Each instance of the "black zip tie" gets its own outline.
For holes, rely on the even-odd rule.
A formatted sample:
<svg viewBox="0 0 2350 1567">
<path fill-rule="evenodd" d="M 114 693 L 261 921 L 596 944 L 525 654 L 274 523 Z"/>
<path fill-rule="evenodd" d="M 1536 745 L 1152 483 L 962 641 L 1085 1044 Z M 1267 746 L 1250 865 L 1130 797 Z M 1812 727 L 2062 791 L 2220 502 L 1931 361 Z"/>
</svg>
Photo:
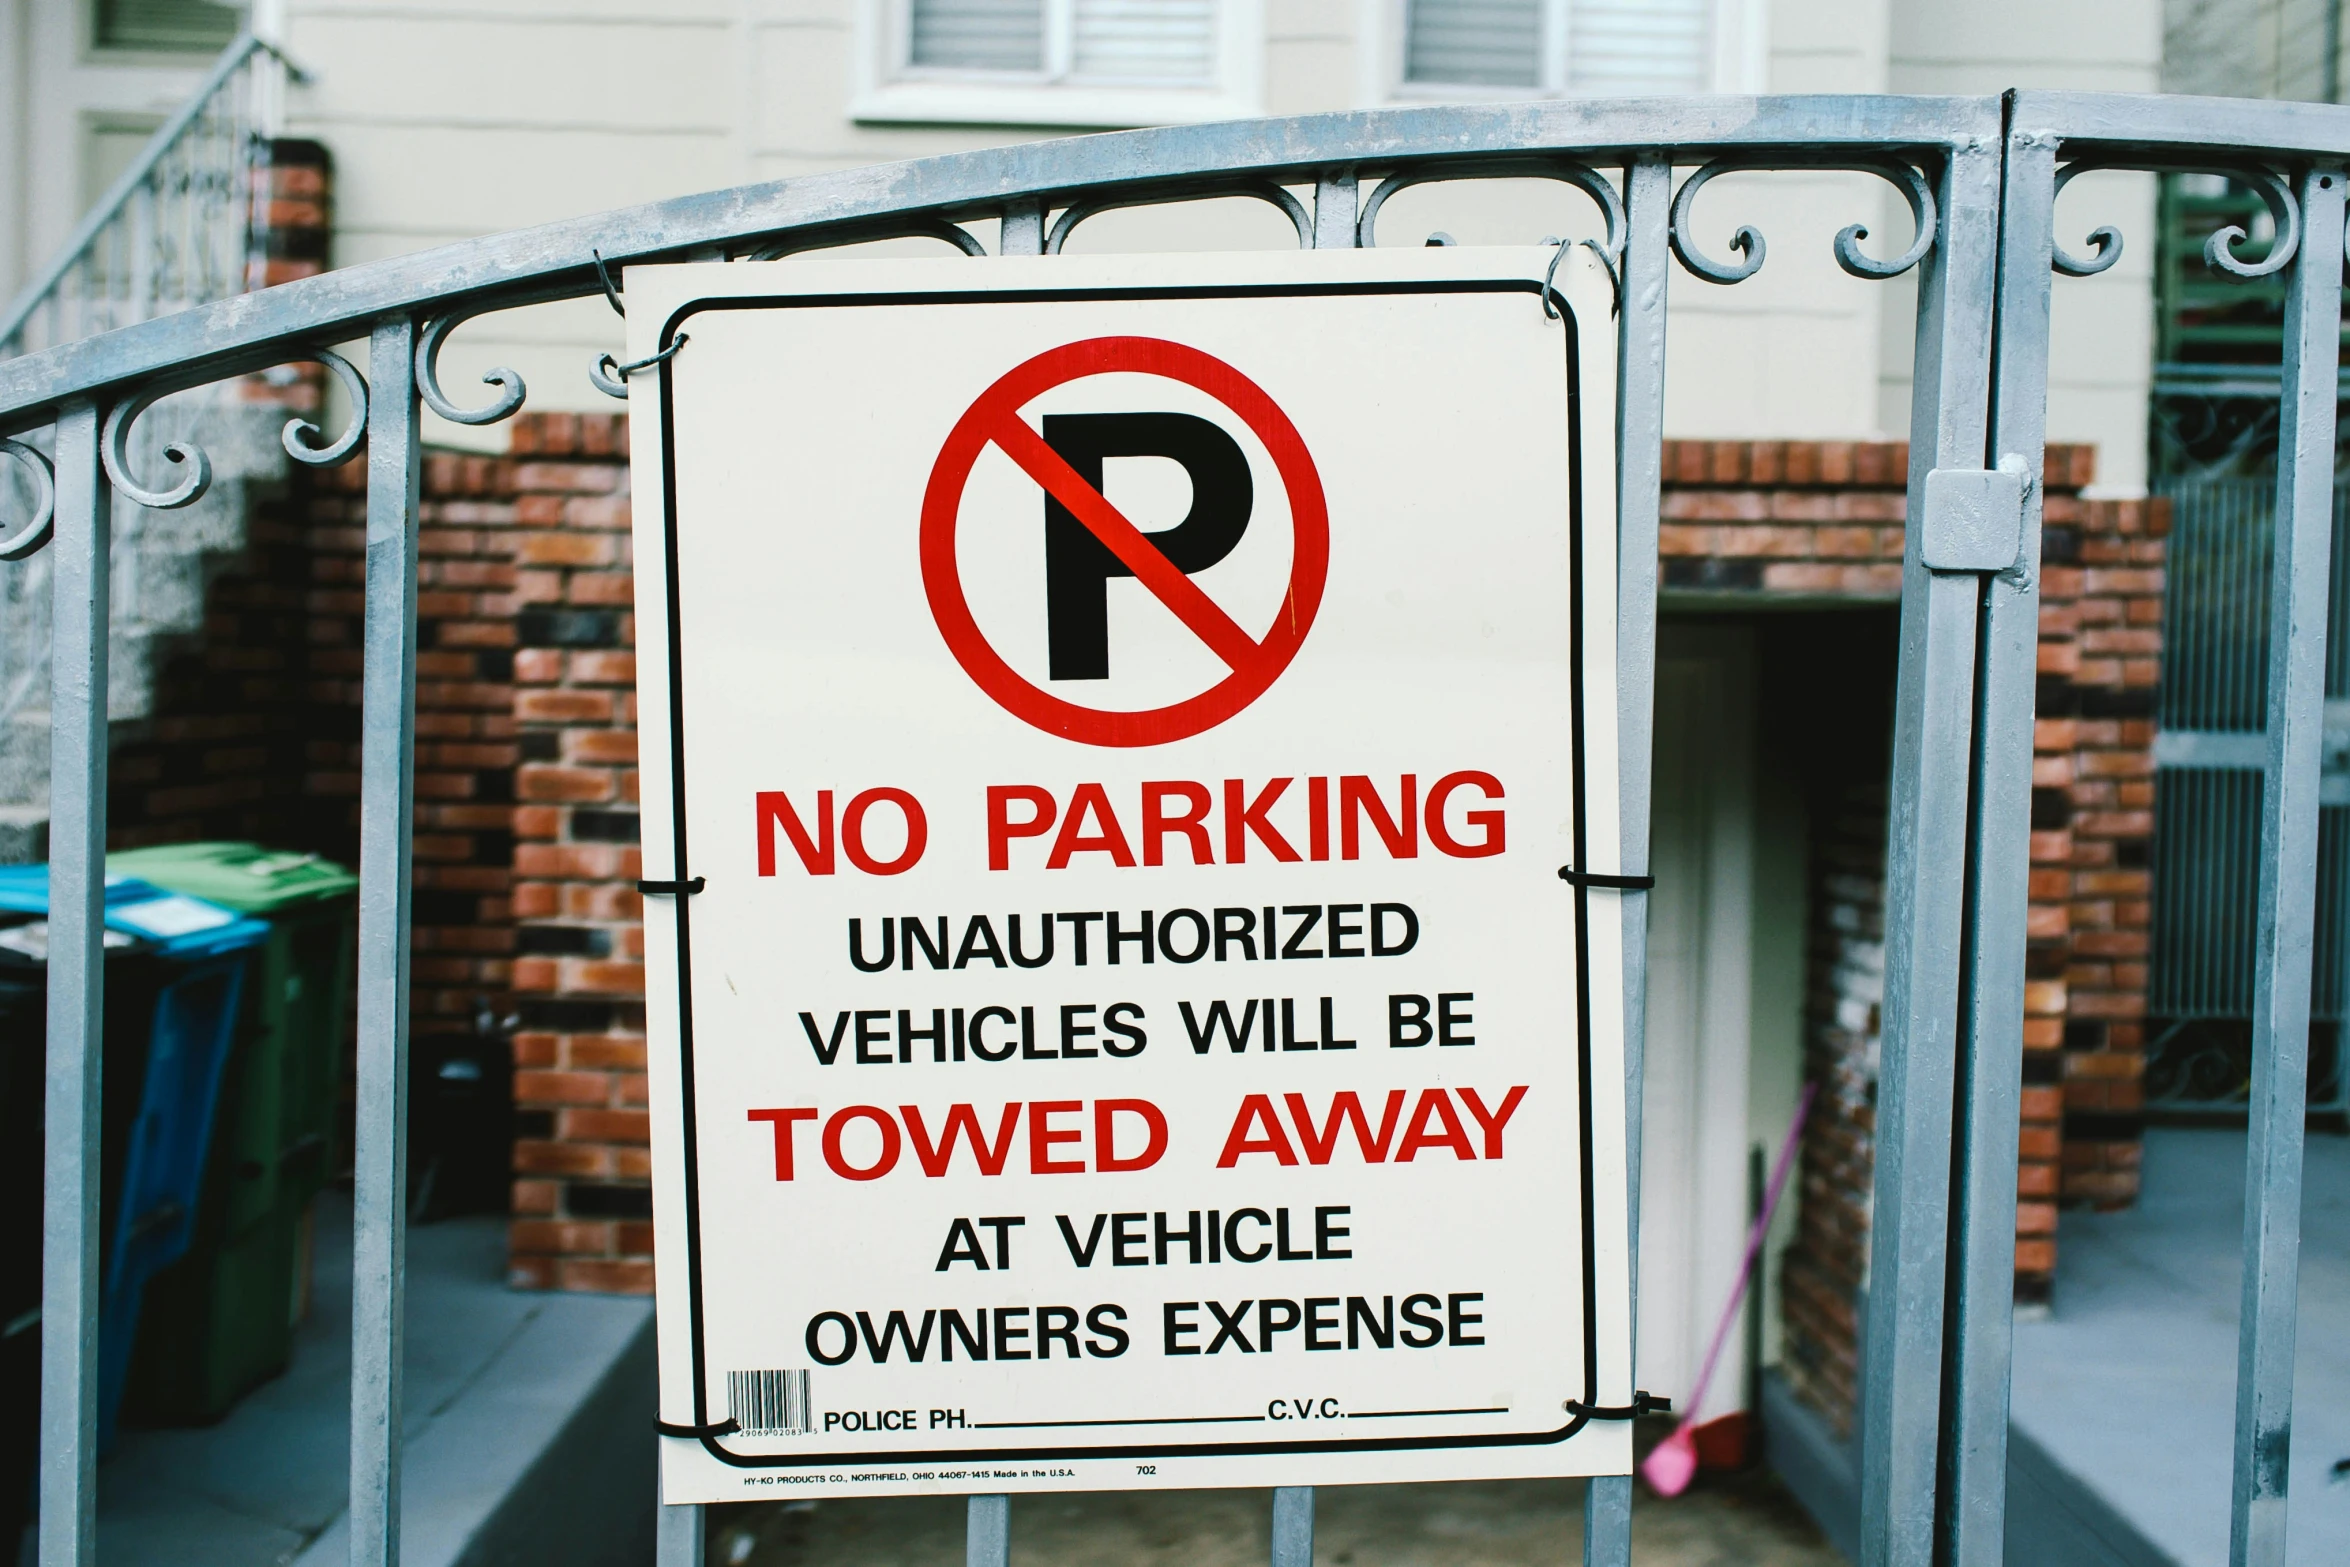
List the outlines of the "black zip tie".
<svg viewBox="0 0 2350 1567">
<path fill-rule="evenodd" d="M 1580 872 L 1569 866 L 1559 868 L 1559 878 L 1578 888 L 1592 888 L 1637 891 L 1652 890 L 1656 885 L 1656 878 L 1645 875 L 1633 876 Z"/>
<path fill-rule="evenodd" d="M 1564 1401 L 1563 1407 L 1567 1413 L 1581 1419 L 1597 1421 L 1631 1420 L 1651 1414 L 1672 1412 L 1670 1398 L 1643 1391 L 1635 1391 L 1633 1402 L 1626 1406 L 1607 1406 L 1589 1405 L 1573 1400 Z"/>
<path fill-rule="evenodd" d="M 656 1420 L 658 1434 L 664 1437 L 687 1439 L 715 1438 L 739 1432 L 742 1428 L 736 1419 L 731 1417 L 715 1423 L 706 1425 L 677 1424 Z"/>
<path fill-rule="evenodd" d="M 636 883 L 640 895 L 654 895 L 667 896 L 690 895 L 700 892 L 706 884 L 705 878 L 697 876 L 687 880 L 681 881 L 667 880 L 661 881 L 641 880 Z"/>
</svg>

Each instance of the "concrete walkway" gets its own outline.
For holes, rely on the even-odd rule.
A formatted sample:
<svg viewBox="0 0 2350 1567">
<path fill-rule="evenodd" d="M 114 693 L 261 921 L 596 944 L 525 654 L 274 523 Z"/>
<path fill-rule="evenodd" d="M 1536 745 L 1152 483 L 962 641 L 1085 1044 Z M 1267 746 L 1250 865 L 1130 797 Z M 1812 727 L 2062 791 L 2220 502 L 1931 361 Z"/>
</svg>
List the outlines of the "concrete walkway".
<svg viewBox="0 0 2350 1567">
<path fill-rule="evenodd" d="M 2016 1487 L 2033 1486 L 2097 1543 L 2068 1547 L 2067 1560 L 2102 1567 L 2207 1567 L 2227 1561 L 2245 1143 L 2242 1130 L 2155 1129 L 2146 1138 L 2143 1196 L 2137 1208 L 2117 1214 L 2065 1213 L 2061 1222 L 2058 1281 L 2052 1315 L 2016 1327 L 2013 1406 Z M 2350 1138 L 2313 1132 L 2307 1143 L 2287 1556 L 2289 1567 L 2339 1567 L 2350 1560 Z"/>
<path fill-rule="evenodd" d="M 1321 1567 L 1566 1567 L 1581 1560 L 1581 1481 L 1523 1481 L 1323 1488 L 1317 1494 L 1316 1562 Z M 1228 1490 L 1013 1498 L 1012 1567 L 1265 1567 L 1270 1532 L 1270 1491 Z M 963 1501 L 956 1498 L 752 1504 L 716 1509 L 709 1532 L 709 1567 L 958 1567 L 963 1560 Z M 1641 1492 L 1635 1506 L 1635 1559 L 1643 1567 L 1840 1567 L 1842 1560 L 1764 1470 L 1741 1476 L 1708 1476 L 1688 1494 L 1669 1503 Z"/>
<path fill-rule="evenodd" d="M 410 1230 L 405 1379 L 403 1567 L 441 1567 L 497 1561 L 559 1561 L 574 1567 L 652 1560 L 654 1411 L 650 1303 L 641 1299 L 518 1293 L 506 1288 L 504 1219 L 450 1220 Z M 109 1567 L 340 1567 L 348 1553 L 345 1517 L 349 1456 L 351 1210 L 348 1192 L 327 1192 L 319 1204 L 314 1310 L 299 1331 L 293 1365 L 211 1428 L 128 1431 L 99 1472 L 98 1556 Z"/>
</svg>

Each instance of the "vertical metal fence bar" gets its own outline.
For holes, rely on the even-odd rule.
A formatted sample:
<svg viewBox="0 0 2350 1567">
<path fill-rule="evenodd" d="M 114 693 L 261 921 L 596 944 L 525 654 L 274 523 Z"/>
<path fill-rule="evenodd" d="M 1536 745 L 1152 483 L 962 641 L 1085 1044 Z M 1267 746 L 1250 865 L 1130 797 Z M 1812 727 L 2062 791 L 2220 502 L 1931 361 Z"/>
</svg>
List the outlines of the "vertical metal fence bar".
<svg viewBox="0 0 2350 1567">
<path fill-rule="evenodd" d="M 1043 254 L 1045 235 L 1045 207 L 1039 199 L 1022 199 L 1005 203 L 1000 219 L 999 234 L 999 256 L 1031 256 Z"/>
<path fill-rule="evenodd" d="M 2235 1567 L 2282 1567 L 2285 1550 L 2318 825 L 2345 204 L 2343 166 L 2320 164 L 2300 180 L 2304 238 L 2294 262 L 2286 309 L 2275 540 L 2272 548 L 2266 728 L 2245 1217 L 2230 1554 Z"/>
<path fill-rule="evenodd" d="M 55 504 L 52 555 L 51 846 L 42 1268 L 38 1560 L 41 1567 L 87 1567 L 94 1559 L 102 1080 L 104 851 L 106 816 L 110 497 L 99 454 L 100 412 L 92 401 L 79 398 L 62 408 L 55 426 Z"/>
<path fill-rule="evenodd" d="M 1352 166 L 1328 171 L 1317 181 L 1313 211 L 1313 247 L 1317 249 L 1349 249 L 1358 246 L 1359 187 L 1356 170 Z"/>
<path fill-rule="evenodd" d="M 1315 1492 L 1314 1487 L 1276 1487 L 1273 1492 L 1270 1567 L 1312 1567 L 1314 1550 Z"/>
<path fill-rule="evenodd" d="M 1647 875 L 1649 862 L 1662 435 L 1672 167 L 1668 153 L 1639 154 L 1625 169 L 1626 246 L 1623 258 L 1617 377 L 1617 638 L 1620 865 L 1625 875 Z M 1625 893 L 1622 920 L 1628 1227 L 1635 1329 L 1637 1300 L 1648 897 Z M 1585 1567 L 1625 1567 L 1630 1562 L 1631 1476 L 1605 1476 L 1590 1481 L 1585 1498 L 1583 1556 Z"/>
<path fill-rule="evenodd" d="M 657 1506 L 656 1567 L 704 1567 L 706 1544 L 706 1509 L 701 1505 L 680 1504 Z"/>
<path fill-rule="evenodd" d="M 418 499 L 420 486 L 419 419 L 414 380 L 415 322 L 399 317 L 379 322 L 371 336 L 365 584 L 359 937 L 350 1514 L 351 1567 L 395 1567 L 399 1556 L 406 1183 L 406 1146 Z"/>
<path fill-rule="evenodd" d="M 2021 456 L 2035 477 L 2027 492 L 2018 568 L 1989 578 L 1985 590 L 1967 961 L 1962 977 L 1956 1183 L 1950 1238 L 1959 1251 L 1952 1280 L 1948 1495 L 1942 1504 L 1949 1540 L 1947 1567 L 1998 1567 L 2003 1562 L 2026 944 L 2039 617 L 2039 546 L 2051 297 L 2055 137 L 2018 127 L 2008 135 L 2001 207 L 1992 454 Z"/>
<path fill-rule="evenodd" d="M 1997 143 L 1953 146 L 1943 178 L 1940 233 L 1920 278 L 1887 876 L 1885 981 L 1862 1425 L 1862 1567 L 1931 1567 L 1935 1547 L 1952 1165 L 1951 1135 L 1969 834 L 1969 790 L 1981 577 L 1929 572 L 1921 556 L 1924 479 L 1933 467 L 1981 467 L 1986 451 L 2000 161 Z"/>
<path fill-rule="evenodd" d="M 1009 1496 L 1004 1494 L 969 1496 L 967 1506 L 966 1539 L 966 1567 L 1006 1567 L 1009 1555 Z"/>
</svg>

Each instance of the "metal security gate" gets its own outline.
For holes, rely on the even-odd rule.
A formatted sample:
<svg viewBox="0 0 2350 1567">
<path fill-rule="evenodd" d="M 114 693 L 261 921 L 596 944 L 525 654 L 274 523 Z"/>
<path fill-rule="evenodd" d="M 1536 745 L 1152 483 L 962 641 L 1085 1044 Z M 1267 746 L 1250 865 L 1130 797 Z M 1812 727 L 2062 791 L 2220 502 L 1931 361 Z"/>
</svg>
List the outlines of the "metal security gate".
<svg viewBox="0 0 2350 1567">
<path fill-rule="evenodd" d="M 420 405 L 467 424 L 511 415 L 525 395 L 511 371 L 471 410 L 452 403 L 436 381 L 438 345 L 455 324 L 490 310 L 595 295 L 632 263 L 752 258 L 892 236 L 926 235 L 984 254 L 968 223 L 995 223 L 1007 254 L 1054 253 L 1077 223 L 1109 207 L 1252 195 L 1281 207 L 1303 245 L 1367 245 L 1393 191 L 1435 179 L 1562 179 L 1588 192 L 1620 288 L 1618 427 L 1623 869 L 1646 866 L 1667 275 L 1735 285 L 1764 263 L 1758 229 L 1700 213 L 1701 190 L 1727 169 L 1860 171 L 1883 178 L 1907 200 L 1915 239 L 1885 244 L 1860 223 L 1834 241 L 1843 269 L 1859 277 L 1919 276 L 1862 1454 L 1864 1559 L 1872 1567 L 1995 1563 L 2002 1554 L 2036 633 L 2040 471 L 2052 274 L 2085 275 L 2112 264 L 2121 238 L 2107 229 L 2078 255 L 2055 238 L 2056 194 L 2088 167 L 2219 171 L 2260 195 L 2277 236 L 2264 252 L 2236 230 L 2216 235 L 2208 260 L 2234 276 L 2283 276 L 2288 288 L 2256 914 L 2249 1173 L 2232 1549 L 2238 1563 L 2282 1562 L 2322 735 L 2348 110 L 2296 104 L 2022 93 L 2003 98 L 1676 98 L 1428 108 L 1096 136 L 747 187 L 568 222 L 330 274 L 129 326 L 0 364 L 0 450 L 31 480 L 35 512 L 14 522 L 0 554 L 53 547 L 53 851 L 39 1557 L 44 1567 L 79 1567 L 93 1558 L 100 947 L 106 780 L 107 519 L 117 494 L 158 509 L 192 501 L 206 481 L 199 452 L 174 447 L 175 479 L 134 471 L 129 434 L 140 413 L 165 393 L 294 360 L 323 361 L 364 418 L 336 437 L 289 429 L 298 459 L 333 463 L 367 447 L 351 1559 L 388 1567 L 398 1557 L 405 1121 Z M 1594 1482 L 1585 1512 L 1589 1564 L 1628 1562 L 1628 1477 Z M 1311 1491 L 1276 1498 L 1273 1559 L 1301 1567 L 1311 1556 Z M 1007 1560 L 1009 1503 L 974 1498 L 968 1545 L 974 1567 Z M 1636 921 L 1625 944 L 1634 1133 L 1645 954 Z M 665 1510 L 662 1557 L 675 1567 L 700 1560 L 700 1521 L 689 1509 Z M 325 345 L 369 339 L 365 374 Z"/>
<path fill-rule="evenodd" d="M 2255 987 L 2253 901 L 2258 876 L 2266 690 L 2266 655 L 2275 494 L 2268 480 L 2203 477 L 2163 487 L 2173 509 L 2165 608 L 2164 677 L 2157 710 L 2158 811 L 2153 852 L 2154 894 L 2145 1099 L 2150 1111 L 2230 1114 L 2241 1111 L 2249 1092 Z M 2350 494 L 2337 484 L 2329 597 L 2317 908 L 2313 957 L 2311 1110 L 2340 1113 L 2350 1107 L 2343 1047 L 2350 1010 L 2350 550 L 2341 547 L 2350 524 Z"/>
</svg>

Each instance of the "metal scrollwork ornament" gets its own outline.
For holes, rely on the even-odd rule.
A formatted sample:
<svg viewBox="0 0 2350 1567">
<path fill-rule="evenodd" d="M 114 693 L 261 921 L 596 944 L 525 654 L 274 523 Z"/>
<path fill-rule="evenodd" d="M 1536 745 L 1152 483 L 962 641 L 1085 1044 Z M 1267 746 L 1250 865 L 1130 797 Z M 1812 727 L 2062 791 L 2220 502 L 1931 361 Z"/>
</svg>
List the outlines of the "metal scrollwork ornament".
<svg viewBox="0 0 2350 1567">
<path fill-rule="evenodd" d="M 190 441 L 171 441 L 162 448 L 165 459 L 186 469 L 177 483 L 162 489 L 152 489 L 140 483 L 132 474 L 127 446 L 130 430 L 139 417 L 163 397 L 188 388 L 161 382 L 114 406 L 104 422 L 100 447 L 104 470 L 116 491 L 151 509 L 166 510 L 189 506 L 206 492 L 212 479 L 212 464 L 203 449 Z"/>
<path fill-rule="evenodd" d="M 2204 260 L 2213 271 L 2242 280 L 2274 275 L 2290 264 L 2300 244 L 2300 206 L 2287 180 L 2263 166 L 2230 168 L 2204 165 L 2166 165 L 2155 167 L 2138 163 L 2083 160 L 2065 165 L 2056 173 L 2055 190 L 2059 195 L 2073 179 L 2088 173 L 2119 170 L 2165 174 L 2199 174 L 2220 178 L 2251 191 L 2264 203 L 2276 229 L 2265 254 L 2250 262 L 2237 256 L 2236 246 L 2251 237 L 2241 225 L 2229 224 L 2214 231 L 2204 242 Z M 2094 253 L 2084 256 L 2067 251 L 2061 244 L 2052 245 L 2052 266 L 2058 273 L 2073 277 L 2093 276 L 2110 268 L 2120 257 L 2124 242 L 2117 227 L 2102 224 L 2087 236 Z"/>
<path fill-rule="evenodd" d="M 1461 180 L 1518 178 L 1551 180 L 1569 184 L 1584 192 L 1602 210 L 1606 231 L 1605 240 L 1581 240 L 1604 257 L 1612 277 L 1616 274 L 1625 245 L 1626 221 L 1622 200 L 1614 185 L 1592 168 L 1576 163 L 1547 160 L 1536 162 L 1507 161 L 1403 170 L 1386 176 L 1365 201 L 1356 226 L 1358 246 L 1374 247 L 1377 216 L 1389 197 L 1415 185 Z"/>
<path fill-rule="evenodd" d="M 30 518 L 23 526 L 0 538 L 0 560 L 22 559 L 38 551 L 50 538 L 54 523 L 55 493 L 54 475 L 48 459 L 35 447 L 10 439 L 0 438 L 0 455 L 12 459 L 29 476 L 33 491 L 33 504 Z"/>
<path fill-rule="evenodd" d="M 298 417 L 289 421 L 280 435 L 283 446 L 291 458 L 306 465 L 319 467 L 334 466 L 346 460 L 356 451 L 366 432 L 370 392 L 363 376 L 351 362 L 329 349 L 313 349 L 310 357 L 327 368 L 341 384 L 352 406 L 351 420 L 341 435 L 329 443 L 317 444 L 322 428 L 313 422 Z"/>
<path fill-rule="evenodd" d="M 435 415 L 454 423 L 471 426 L 487 425 L 507 418 L 521 407 L 527 394 L 525 382 L 517 371 L 507 366 L 493 367 L 482 374 L 483 383 L 499 388 L 498 395 L 482 407 L 467 409 L 456 406 L 444 393 L 438 380 L 437 359 L 447 335 L 467 317 L 453 315 L 430 319 L 420 333 L 415 352 L 415 382 L 419 398 Z"/>
<path fill-rule="evenodd" d="M 2268 209 L 2275 224 L 2275 235 L 2265 255 L 2253 262 L 2242 261 L 2235 253 L 2235 245 L 2249 237 L 2240 225 L 2227 225 L 2210 234 L 2204 248 L 2205 261 L 2213 270 L 2244 280 L 2276 274 L 2288 265 L 2297 251 L 2300 237 L 2299 205 L 2285 179 L 2265 168 L 2234 170 L 2209 169 L 2185 171 L 2219 174 L 2252 190 Z"/>
<path fill-rule="evenodd" d="M 2118 262 L 2123 249 L 2123 238 L 2117 227 L 2101 224 L 2086 237 L 2094 252 L 2086 258 L 2067 251 L 2062 244 L 2052 242 L 2052 265 L 2059 274 L 2072 277 L 2085 277 L 2104 272 Z M 2072 163 L 2060 169 L 2055 176 L 2054 195 L 2059 198 L 2068 184 L 2081 174 L 2092 172 L 2106 166 L 2087 163 Z"/>
<path fill-rule="evenodd" d="M 1697 193 L 1721 174 L 1767 168 L 1805 168 L 1870 174 L 1886 181 L 1902 194 L 1912 214 L 1916 234 L 1907 249 L 1889 261 L 1870 257 L 1858 244 L 1871 233 L 1866 223 L 1849 224 L 1836 235 L 1832 248 L 1839 266 L 1853 277 L 1884 281 L 1914 268 L 1931 249 L 1937 236 L 1938 212 L 1931 185 L 1921 171 L 1907 163 L 1863 160 L 1765 165 L 1718 159 L 1699 168 L 1683 182 L 1672 203 L 1669 239 L 1674 254 L 1688 271 L 1706 281 L 1727 285 L 1742 282 L 1759 271 L 1768 253 L 1763 234 L 1751 224 L 1740 224 L 1727 243 L 1742 258 L 1734 263 L 1717 260 L 1702 252 L 1693 237 L 1692 207 Z"/>
</svg>

